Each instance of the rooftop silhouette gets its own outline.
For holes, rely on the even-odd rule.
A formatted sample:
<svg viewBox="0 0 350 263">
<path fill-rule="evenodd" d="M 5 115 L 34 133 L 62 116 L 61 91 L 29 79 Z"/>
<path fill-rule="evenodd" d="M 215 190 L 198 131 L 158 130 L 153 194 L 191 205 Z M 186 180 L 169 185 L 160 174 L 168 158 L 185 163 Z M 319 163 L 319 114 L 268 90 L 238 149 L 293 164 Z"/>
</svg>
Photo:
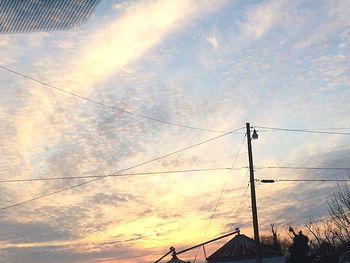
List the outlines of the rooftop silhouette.
<svg viewBox="0 0 350 263">
<path fill-rule="evenodd" d="M 243 234 L 238 234 L 228 242 L 215 252 L 207 258 L 208 263 L 221 262 L 241 260 L 252 259 L 256 259 L 256 248 L 257 248 L 255 240 L 252 239 Z M 260 255 L 264 258 L 280 257 L 278 252 L 271 248 L 265 245 L 261 244 L 260 249 Z"/>
</svg>

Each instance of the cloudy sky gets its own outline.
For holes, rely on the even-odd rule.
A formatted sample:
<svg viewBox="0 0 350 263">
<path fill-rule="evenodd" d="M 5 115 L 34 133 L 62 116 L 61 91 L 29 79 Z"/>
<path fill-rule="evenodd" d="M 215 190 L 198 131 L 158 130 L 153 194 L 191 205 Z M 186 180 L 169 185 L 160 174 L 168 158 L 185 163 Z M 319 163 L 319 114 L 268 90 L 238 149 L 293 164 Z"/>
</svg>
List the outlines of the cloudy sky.
<svg viewBox="0 0 350 263">
<path fill-rule="evenodd" d="M 180 249 L 228 232 L 238 226 L 248 235 L 252 235 L 247 172 L 247 150 L 244 129 L 172 155 L 168 154 L 243 127 L 247 121 L 258 130 L 259 139 L 253 142 L 255 166 L 349 167 L 350 139 L 349 135 L 293 132 L 270 130 L 261 127 L 309 129 L 339 133 L 350 133 L 350 35 L 349 0 L 268 1 L 192 0 L 157 0 L 131 1 L 101 0 L 94 12 L 85 22 L 69 30 L 0 35 L 0 138 L 1 148 L 0 180 L 103 175 L 119 172 L 150 174 L 110 177 L 94 181 L 66 191 L 59 191 L 92 180 L 86 179 L 0 183 L 0 258 L 7 263 L 83 263 L 152 262 L 168 251 L 170 245 Z M 256 185 L 261 233 L 268 231 L 271 222 L 282 226 L 303 224 L 309 218 L 319 218 L 327 215 L 327 198 L 336 188 L 335 183 L 281 183 Z M 350 177 L 347 171 L 319 170 L 256 169 L 256 178 L 304 179 L 327 178 L 340 179 Z M 166 171 L 232 167 L 236 169 L 165 174 L 151 174 L 158 171 Z M 59 193 L 16 206 L 11 205 L 58 191 Z M 4 69 L 4 67 L 41 81 L 39 83 Z M 194 252 L 182 256 L 192 260 Z"/>
</svg>

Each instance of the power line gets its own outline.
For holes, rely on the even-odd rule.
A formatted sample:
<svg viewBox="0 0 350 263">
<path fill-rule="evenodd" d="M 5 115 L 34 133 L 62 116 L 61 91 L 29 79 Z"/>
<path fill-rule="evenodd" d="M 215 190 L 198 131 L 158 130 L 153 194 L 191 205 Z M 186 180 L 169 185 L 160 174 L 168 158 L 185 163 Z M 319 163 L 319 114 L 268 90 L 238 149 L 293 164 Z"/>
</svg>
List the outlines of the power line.
<svg viewBox="0 0 350 263">
<path fill-rule="evenodd" d="M 285 182 L 346 182 L 350 181 L 350 179 L 257 179 L 257 181 L 259 181 L 262 183 L 268 183 Z"/>
<path fill-rule="evenodd" d="M 82 176 L 60 177 L 46 177 L 42 178 L 20 179 L 16 179 L 0 180 L 0 183 L 27 182 L 40 181 L 67 180 L 81 179 L 96 178 L 100 178 L 108 176 L 111 177 L 135 176 L 142 175 L 148 175 L 169 174 L 177 173 L 192 172 L 214 171 L 223 170 L 236 170 L 245 169 L 243 168 L 244 167 L 240 168 L 218 167 L 220 168 L 208 168 L 194 169 L 180 170 L 160 171 L 148 172 L 132 173 L 128 173 L 105 175 L 98 175 Z"/>
<path fill-rule="evenodd" d="M 242 129 L 244 128 L 242 127 L 237 129 L 218 136 L 211 138 L 195 144 L 186 147 L 155 158 L 149 160 L 129 167 L 110 174 L 100 177 L 96 178 L 71 186 L 49 193 L 33 198 L 23 201 L 15 203 L 14 204 L 3 207 L 0 208 L 0 211 L 15 207 L 21 205 L 34 201 L 48 197 L 56 194 L 76 188 L 105 178 L 107 177 L 114 176 L 118 174 L 123 173 L 129 170 L 157 161 L 187 150 L 204 144 L 218 139 L 233 133 Z"/>
<path fill-rule="evenodd" d="M 255 169 L 282 169 L 307 170 L 346 170 L 344 171 L 350 170 L 350 167 L 305 167 L 299 166 L 301 167 L 293 166 L 256 166 Z"/>
<path fill-rule="evenodd" d="M 239 210 L 240 210 L 246 195 L 250 185 L 248 184 L 250 183 L 248 179 L 247 185 L 245 188 L 243 187 L 244 192 L 241 198 L 238 206 L 237 207 L 236 212 L 234 215 L 234 206 L 230 214 L 229 220 L 232 221 L 230 225 L 228 222 L 227 220 L 226 226 L 227 225 L 229 230 L 227 231 L 230 232 L 234 230 L 234 229 L 235 220 L 237 219 Z M 221 254 L 217 262 L 221 262 L 221 258 L 222 256 Z M 247 168 L 247 172 L 244 178 L 245 179 L 247 176 L 249 171 Z M 229 237 L 227 237 L 224 242 L 225 243 L 227 243 Z M 243 180 L 243 184 L 244 183 L 247 181 L 245 180 Z"/>
<path fill-rule="evenodd" d="M 341 130 L 339 131 L 343 130 L 346 131 L 350 130 L 350 128 L 309 128 L 297 129 L 279 128 L 262 128 L 259 126 L 253 126 L 258 129 L 259 128 L 258 132 L 264 132 L 281 131 L 287 130 L 290 131 L 297 131 L 314 132 L 328 132 L 334 130 L 334 131 Z"/>
<path fill-rule="evenodd" d="M 208 224 L 206 230 L 202 239 L 202 241 L 204 240 L 206 236 L 212 221 L 214 217 L 219 204 L 226 186 L 226 185 L 231 174 L 231 172 L 234 166 L 235 165 L 241 150 L 246 137 L 246 135 L 245 133 L 242 141 L 239 147 L 238 151 L 234 157 L 233 164 L 232 162 L 231 170 L 226 179 L 222 188 L 218 199 L 214 208 Z M 200 248 L 199 247 L 192 262 L 195 262 L 199 252 Z"/>
<path fill-rule="evenodd" d="M 326 131 L 311 129 L 293 129 L 285 128 L 271 127 L 259 126 L 255 126 L 255 128 L 257 128 L 268 129 L 264 131 L 281 131 L 296 132 L 311 133 L 324 134 L 341 135 L 350 135 L 350 133 L 346 132 L 336 132 Z"/>
<path fill-rule="evenodd" d="M 245 188 L 243 187 L 244 192 L 243 193 L 240 200 L 235 213 L 234 212 L 234 206 L 233 208 L 230 214 L 232 215 L 228 218 L 233 221 L 232 222 L 231 224 L 232 226 L 234 225 L 234 221 L 237 219 L 239 211 L 240 211 L 242 205 L 246 195 L 250 185 L 249 179 L 248 181 L 244 180 L 243 179 L 243 183 L 246 183 L 247 181 L 247 186 Z M 247 177 L 249 171 L 248 169 L 245 177 Z M 229 228 L 229 231 L 231 231 L 231 225 Z M 225 225 L 229 225 L 228 223 Z"/>
<path fill-rule="evenodd" d="M 346 128 L 342 127 L 344 128 L 305 128 L 305 130 L 314 130 L 319 131 L 317 130 L 322 131 L 325 130 L 323 131 L 334 130 L 350 130 L 350 128 Z"/>
<path fill-rule="evenodd" d="M 225 225 L 229 225 L 229 232 L 233 229 L 235 222 L 238 216 L 238 214 L 243 204 L 243 202 L 245 198 L 249 188 L 250 184 L 249 180 L 248 179 L 247 185 L 244 190 L 243 194 L 241 198 L 238 206 L 237 207 L 235 214 L 233 214 L 234 210 L 234 206 L 231 212 L 231 217 L 229 217 L 230 221 L 232 221 L 230 226 L 230 224 L 228 223 Z M 249 171 L 248 169 L 245 177 L 246 177 Z M 225 244 L 227 241 L 226 239 Z M 245 179 L 244 182 L 246 182 Z"/>
<path fill-rule="evenodd" d="M 233 222 L 237 219 L 239 210 L 240 210 L 243 203 L 243 201 L 245 197 L 250 185 L 250 180 L 246 181 L 246 179 L 248 175 L 249 171 L 248 167 L 242 167 L 247 169 L 246 172 L 246 173 L 242 181 L 242 188 L 244 189 L 244 191 L 238 206 L 237 207 L 235 215 L 234 213 L 234 209 L 235 207 L 232 208 L 231 215 L 230 219 L 232 219 L 232 225 L 233 227 Z M 247 183 L 246 187 L 244 187 L 243 186 L 246 182 Z M 231 230 L 231 226 L 229 230 L 230 232 Z"/>
<path fill-rule="evenodd" d="M 150 116 L 145 115 L 136 113 L 122 108 L 106 104 L 102 102 L 91 99 L 87 97 L 85 97 L 76 93 L 71 92 L 40 80 L 23 73 L 14 70 L 1 65 L 0 64 L 0 68 L 7 71 L 40 84 L 50 88 L 75 97 L 103 107 L 111 109 L 116 110 L 123 113 L 132 115 L 149 120 L 180 127 L 196 130 L 219 133 L 227 133 L 224 131 L 222 131 L 204 128 L 192 126 L 185 124 L 174 122 L 169 121 Z"/>
<path fill-rule="evenodd" d="M 237 219 L 239 210 L 240 210 L 243 203 L 244 199 L 246 195 L 250 185 L 249 184 L 250 182 L 248 181 L 247 185 L 240 201 L 235 214 L 233 218 L 235 220 Z M 246 177 L 247 175 L 249 170 L 247 170 L 247 172 Z"/>
</svg>

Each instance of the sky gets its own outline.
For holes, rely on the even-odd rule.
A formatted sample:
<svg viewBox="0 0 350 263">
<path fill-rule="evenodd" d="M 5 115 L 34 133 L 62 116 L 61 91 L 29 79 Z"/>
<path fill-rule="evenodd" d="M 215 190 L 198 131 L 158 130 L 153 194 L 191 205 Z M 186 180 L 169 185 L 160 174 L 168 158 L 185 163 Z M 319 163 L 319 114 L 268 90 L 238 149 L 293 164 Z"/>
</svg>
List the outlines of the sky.
<svg viewBox="0 0 350 263">
<path fill-rule="evenodd" d="M 221 0 L 150 0 L 130 1 L 100 0 L 92 13 L 84 22 L 66 30 L 0 34 L 0 180 L 103 175 L 121 172 L 135 175 L 107 177 L 87 183 L 92 178 L 63 180 L 0 183 L 0 256 L 5 263 L 110 263 L 153 262 L 174 246 L 179 250 L 240 228 L 242 233 L 252 236 L 250 201 L 245 123 L 249 122 L 258 131 L 259 139 L 252 141 L 256 179 L 349 179 L 348 171 L 324 170 L 259 169 L 259 166 L 349 167 L 350 151 L 350 31 L 350 0 L 247 1 Z M 274 184 L 256 184 L 260 231 L 267 234 L 272 223 L 283 229 L 289 225 L 300 226 L 311 218 L 319 219 L 328 215 L 327 200 L 337 188 L 336 183 L 314 182 L 279 182 Z M 272 130 L 263 127 L 274 127 L 294 129 L 314 129 L 332 133 L 312 133 Z M 208 171 L 153 174 L 160 171 L 207 169 L 234 168 Z M 15 206 L 11 205 L 55 192 L 59 193 Z M 221 246 L 223 241 L 208 247 L 208 254 Z M 182 255 L 184 259 L 193 260 L 194 252 Z M 4 69 L 4 67 L 30 77 L 29 79 Z M 203 253 L 199 250 L 197 262 L 203 261 Z M 65 191 L 59 190 L 79 184 L 83 185 Z"/>
</svg>

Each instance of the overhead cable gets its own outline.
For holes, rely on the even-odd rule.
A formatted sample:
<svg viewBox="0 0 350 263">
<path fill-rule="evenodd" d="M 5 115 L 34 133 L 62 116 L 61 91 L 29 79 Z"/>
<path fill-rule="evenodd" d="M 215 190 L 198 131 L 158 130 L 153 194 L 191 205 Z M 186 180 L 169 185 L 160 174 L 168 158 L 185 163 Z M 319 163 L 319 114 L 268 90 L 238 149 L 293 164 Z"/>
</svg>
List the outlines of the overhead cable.
<svg viewBox="0 0 350 263">
<path fill-rule="evenodd" d="M 4 66 L 0 65 L 0 68 L 7 71 L 22 77 L 41 84 L 45 86 L 58 91 L 69 95 L 89 102 L 103 107 L 119 111 L 120 112 L 149 120 L 154 121 L 165 124 L 196 130 L 219 133 L 226 133 L 225 131 L 221 131 L 212 129 L 197 127 L 185 124 L 174 122 L 169 121 L 154 117 L 141 114 L 134 112 L 118 107 L 111 105 L 95 100 L 89 98 L 69 91 L 43 81 L 28 75 L 9 68 Z"/>
<path fill-rule="evenodd" d="M 91 183 L 105 178 L 108 177 L 123 173 L 129 170 L 160 160 L 176 154 L 187 150 L 207 143 L 218 139 L 233 133 L 240 130 L 244 128 L 245 127 L 242 127 L 226 133 L 203 141 L 172 152 L 163 155 L 135 165 L 128 167 L 107 175 L 89 180 L 84 182 L 67 187 L 52 192 L 34 198 L 28 199 L 24 201 L 19 202 L 3 207 L 0 208 L 0 211 L 15 207 L 21 205 L 34 201 L 41 199 L 79 187 L 86 185 Z"/>
<path fill-rule="evenodd" d="M 256 180 L 262 183 L 268 183 L 285 182 L 349 182 L 350 180 L 350 179 L 258 179 Z"/>
<path fill-rule="evenodd" d="M 212 221 L 215 215 L 217 209 L 222 197 L 224 191 L 227 184 L 229 178 L 231 174 L 231 172 L 230 172 L 227 177 L 222 188 L 218 199 L 214 208 L 208 224 L 205 232 L 203 238 L 202 236 L 202 241 L 204 240 L 206 236 Z M 234 157 L 232 165 L 230 170 L 232 171 L 235 165 L 242 148 L 244 142 L 246 138 L 246 133 L 245 133 L 241 143 L 237 152 L 235 156 Z M 193 262 L 195 262 L 197 258 L 200 248 L 198 248 L 194 257 Z"/>
<path fill-rule="evenodd" d="M 350 133 L 346 132 L 335 132 L 319 130 L 311 129 L 296 129 L 284 128 L 272 127 L 258 126 L 254 126 L 254 128 L 261 129 L 267 129 L 267 131 L 283 131 L 294 132 L 311 133 L 324 134 L 341 135 L 350 135 Z"/>
<path fill-rule="evenodd" d="M 135 176 L 142 175 L 148 175 L 169 174 L 179 173 L 192 172 L 217 171 L 222 170 L 236 170 L 245 169 L 244 167 L 238 168 L 222 167 L 218 167 L 220 168 L 208 168 L 194 169 L 180 170 L 160 171 L 133 173 L 128 173 L 105 175 L 99 175 L 81 176 L 59 177 L 47 177 L 41 178 L 19 179 L 10 179 L 0 180 L 0 183 L 7 183 L 26 182 L 43 181 L 64 180 L 84 179 L 93 178 L 100 178 L 108 176 L 111 177 Z"/>
<path fill-rule="evenodd" d="M 283 169 L 300 170 L 350 170 L 350 167 L 315 167 L 291 166 L 255 166 L 254 169 Z"/>
</svg>

